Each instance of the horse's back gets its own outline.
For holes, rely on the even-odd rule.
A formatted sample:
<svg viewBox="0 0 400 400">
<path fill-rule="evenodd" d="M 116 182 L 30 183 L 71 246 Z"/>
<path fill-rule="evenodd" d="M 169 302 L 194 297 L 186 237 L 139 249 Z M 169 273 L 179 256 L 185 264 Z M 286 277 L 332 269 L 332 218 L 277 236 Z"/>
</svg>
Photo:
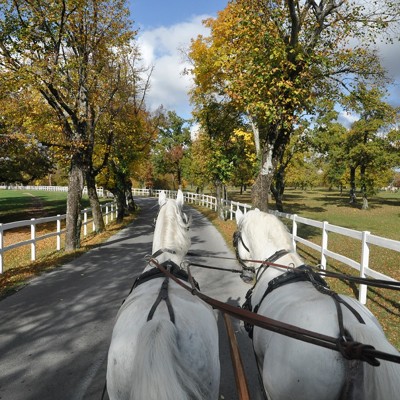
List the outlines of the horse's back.
<svg viewBox="0 0 400 400">
<path fill-rule="evenodd" d="M 289 398 L 296 392 L 296 400 L 327 399 L 339 399 L 349 371 L 348 361 L 343 358 L 340 353 L 265 330 L 254 328 L 254 347 L 262 368 L 264 383 L 271 399 Z M 282 287 L 270 293 L 260 307 L 259 313 L 274 319 L 318 333 L 338 338 L 340 333 L 337 310 L 333 298 L 318 292 L 310 283 L 300 282 Z M 341 296 L 362 318 L 364 323 L 359 322 L 355 314 L 344 305 L 340 305 L 343 315 L 343 326 L 351 335 L 355 341 L 373 345 L 377 349 L 391 353 L 397 353 L 396 349 L 388 342 L 377 320 L 369 310 L 352 298 Z M 365 387 L 361 398 L 373 400 L 381 398 L 382 392 L 387 394 L 399 392 L 400 366 L 392 363 L 382 362 L 383 367 L 373 367 L 362 361 L 358 366 L 363 369 Z M 393 383 L 385 374 L 397 379 Z M 367 382 L 375 382 L 374 387 Z M 273 366 L 279 364 L 279 369 Z"/>
<path fill-rule="evenodd" d="M 126 300 L 119 313 L 114 328 L 108 357 L 107 380 L 108 390 L 111 400 L 154 400 L 162 398 L 166 400 L 217 399 L 219 387 L 219 361 L 218 332 L 216 320 L 213 310 L 199 299 L 171 281 L 169 297 L 174 313 L 175 323 L 172 322 L 165 302 L 161 302 L 157 307 L 151 320 L 147 321 L 148 313 L 154 301 L 162 279 L 155 280 L 137 287 Z"/>
<path fill-rule="evenodd" d="M 264 384 L 271 399 L 283 399 L 295 397 L 299 400 L 338 398 L 340 391 L 340 384 L 344 377 L 344 364 L 339 354 L 312 344 L 266 330 L 255 327 L 253 338 L 254 348 L 262 370 Z M 275 290 L 268 295 L 260 306 L 259 313 L 273 319 L 309 330 L 333 336 L 338 334 L 337 321 L 334 317 L 335 313 L 335 306 L 331 299 L 323 298 L 322 304 L 316 301 L 319 297 L 319 293 L 303 281 L 294 285 L 290 284 Z M 333 397 L 326 397 L 326 393 L 330 393 Z M 301 293 L 307 295 L 299 297 Z"/>
</svg>

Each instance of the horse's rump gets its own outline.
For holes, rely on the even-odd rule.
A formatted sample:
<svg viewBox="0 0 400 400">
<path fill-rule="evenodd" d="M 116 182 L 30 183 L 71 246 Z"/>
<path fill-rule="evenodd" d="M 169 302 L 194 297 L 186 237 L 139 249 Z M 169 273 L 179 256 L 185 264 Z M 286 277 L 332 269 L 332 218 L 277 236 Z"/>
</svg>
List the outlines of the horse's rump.
<svg viewBox="0 0 400 400">
<path fill-rule="evenodd" d="M 188 372 L 189 366 L 184 361 L 178 343 L 178 331 L 176 327 L 170 320 L 164 319 L 148 321 L 139 334 L 137 351 L 133 363 L 133 369 L 135 372 L 132 377 L 132 387 L 131 400 L 157 400 L 161 399 L 168 400 L 176 400 L 203 399 L 204 397 L 198 384 L 196 376 L 191 376 Z"/>
</svg>

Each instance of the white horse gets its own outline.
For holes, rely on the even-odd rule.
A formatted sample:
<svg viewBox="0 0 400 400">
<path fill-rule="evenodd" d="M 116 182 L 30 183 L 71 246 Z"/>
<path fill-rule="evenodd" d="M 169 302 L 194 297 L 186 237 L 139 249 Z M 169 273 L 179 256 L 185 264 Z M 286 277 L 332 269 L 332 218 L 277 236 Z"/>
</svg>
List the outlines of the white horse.
<svg viewBox="0 0 400 400">
<path fill-rule="evenodd" d="M 217 321 L 212 308 L 170 279 L 149 262 L 136 284 L 119 311 L 113 332 L 108 355 L 107 376 L 107 390 L 111 400 L 206 400 L 218 398 L 220 371 Z M 189 227 L 187 216 L 182 213 L 183 193 L 179 190 L 177 200 L 167 199 L 163 191 L 159 197 L 159 212 L 156 223 L 153 242 L 153 257 L 178 277 L 184 279 L 187 274 L 179 267 L 190 246 Z"/>
<path fill-rule="evenodd" d="M 258 314 L 305 329 L 336 338 L 343 334 L 358 342 L 374 346 L 376 350 L 398 355 L 399 353 L 387 340 L 379 323 L 370 311 L 356 300 L 346 296 L 338 296 L 347 303 L 338 305 L 343 315 L 341 329 L 338 315 L 337 304 L 330 295 L 324 294 L 317 290 L 310 281 L 300 281 L 279 285 L 277 281 L 282 281 L 291 275 L 281 268 L 263 265 L 246 260 L 263 260 L 290 266 L 298 267 L 304 264 L 299 255 L 295 252 L 289 232 L 283 224 L 276 216 L 255 209 L 244 214 L 239 209 L 236 214 L 237 228 L 235 243 L 238 258 L 244 268 L 243 275 L 248 275 L 248 268 L 255 268 L 256 279 L 249 298 L 252 309 L 256 308 Z M 380 366 L 372 366 L 366 362 L 346 359 L 338 352 L 298 340 L 254 326 L 253 335 L 253 346 L 267 396 L 272 400 L 320 400 L 347 399 L 380 400 L 400 398 L 400 365 L 392 362 L 380 360 Z M 269 293 L 265 292 L 271 282 Z M 363 322 L 359 322 L 358 317 L 361 317 Z"/>
</svg>

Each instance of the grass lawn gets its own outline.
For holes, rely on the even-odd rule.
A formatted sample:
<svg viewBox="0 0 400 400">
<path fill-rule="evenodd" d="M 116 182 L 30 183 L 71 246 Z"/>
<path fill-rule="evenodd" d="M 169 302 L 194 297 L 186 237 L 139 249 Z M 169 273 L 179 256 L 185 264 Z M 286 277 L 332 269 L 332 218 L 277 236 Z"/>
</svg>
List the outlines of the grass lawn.
<svg viewBox="0 0 400 400">
<path fill-rule="evenodd" d="M 5 223 L 34 218 L 53 216 L 66 213 L 67 196 L 67 192 L 34 191 L 16 190 L 10 190 L 0 189 L 0 223 Z M 84 196 L 82 202 L 83 208 L 90 207 L 88 196 Z M 100 199 L 100 203 L 110 202 L 110 199 Z"/>
<path fill-rule="evenodd" d="M 327 221 L 332 224 L 361 231 L 369 231 L 376 235 L 396 240 L 400 240 L 400 192 L 396 193 L 392 193 L 382 192 L 369 200 L 370 209 L 366 210 L 361 210 L 361 198 L 355 207 L 349 204 L 349 199 L 346 193 L 341 194 L 337 191 L 330 191 L 326 189 L 303 191 L 289 188 L 285 190 L 284 197 L 284 210 L 285 212 L 320 221 Z M 242 195 L 237 192 L 231 192 L 230 195 L 231 200 L 239 201 L 245 203 L 251 204 L 250 191 Z M 271 209 L 275 209 L 275 204 L 272 200 L 270 204 Z"/>
<path fill-rule="evenodd" d="M 66 253 L 62 251 L 56 251 L 55 237 L 47 238 L 37 243 L 36 253 L 37 259 L 34 263 L 30 261 L 30 245 L 25 245 L 8 251 L 3 255 L 4 273 L 0 275 L 0 298 L 12 293 L 24 286 L 29 279 L 42 272 L 51 270 L 78 256 L 103 242 L 135 219 L 135 215 L 128 215 L 122 224 L 111 223 L 106 226 L 106 231 L 97 235 L 89 233 L 85 238 L 81 235 L 81 248 L 73 253 Z M 34 218 L 48 217 L 66 213 L 66 206 L 67 192 L 61 192 L 10 190 L 0 190 L 0 223 L 12 222 Z M 6 231 L 4 235 L 4 245 L 30 239 L 30 226 Z M 37 235 L 40 236 L 55 231 L 55 222 L 37 225 Z M 86 196 L 82 202 L 83 208 L 91 206 Z M 110 199 L 100 199 L 101 203 L 110 202 Z"/>
</svg>

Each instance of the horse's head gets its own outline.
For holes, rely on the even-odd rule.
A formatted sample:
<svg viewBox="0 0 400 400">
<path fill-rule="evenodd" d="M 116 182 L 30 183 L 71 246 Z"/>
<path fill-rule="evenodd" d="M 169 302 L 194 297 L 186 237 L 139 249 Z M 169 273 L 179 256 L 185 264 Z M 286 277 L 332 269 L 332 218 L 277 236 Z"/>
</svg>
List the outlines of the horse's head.
<svg viewBox="0 0 400 400">
<path fill-rule="evenodd" d="M 153 242 L 153 254 L 160 249 L 165 249 L 176 255 L 174 258 L 183 258 L 189 249 L 191 242 L 189 234 L 190 219 L 188 217 L 183 211 L 184 198 L 182 190 L 178 190 L 177 199 L 167 199 L 165 191 L 160 192 L 158 201 L 159 205 L 159 211 L 156 221 Z"/>
<path fill-rule="evenodd" d="M 289 232 L 280 220 L 275 216 L 271 214 L 263 212 L 257 209 L 249 211 L 244 215 L 239 209 L 236 212 L 237 230 L 234 235 L 234 243 L 237 258 L 243 269 L 242 278 L 245 282 L 253 278 L 255 271 L 262 265 L 262 261 L 268 261 L 272 262 L 276 260 L 275 254 L 283 254 L 282 251 L 290 252 L 294 252 L 294 250 Z"/>
<path fill-rule="evenodd" d="M 252 260 L 252 255 L 250 249 L 250 243 L 247 236 L 248 236 L 247 232 L 244 228 L 245 213 L 244 215 L 239 208 L 236 212 L 236 217 L 237 229 L 233 236 L 233 243 L 236 253 L 236 257 L 238 261 L 242 267 L 242 272 L 240 276 L 244 282 L 249 283 L 253 281 L 255 274 L 255 265 L 250 261 L 245 260 Z"/>
</svg>

